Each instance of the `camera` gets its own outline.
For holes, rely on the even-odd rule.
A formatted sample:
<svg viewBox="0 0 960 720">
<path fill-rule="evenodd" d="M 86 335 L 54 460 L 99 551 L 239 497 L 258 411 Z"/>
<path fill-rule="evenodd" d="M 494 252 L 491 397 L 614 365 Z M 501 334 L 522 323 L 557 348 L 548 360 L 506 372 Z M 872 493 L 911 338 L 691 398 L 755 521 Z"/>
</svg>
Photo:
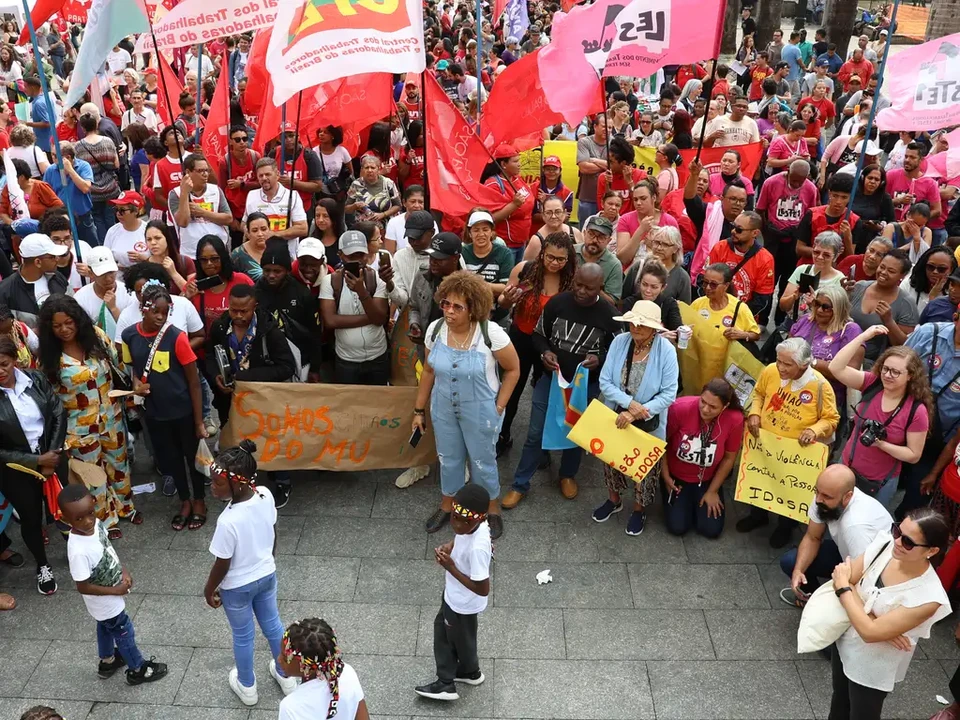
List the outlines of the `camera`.
<svg viewBox="0 0 960 720">
<path fill-rule="evenodd" d="M 871 419 L 864 419 L 862 422 L 859 440 L 866 447 L 871 447 L 879 440 L 885 440 L 887 436 L 887 432 L 885 427 L 881 422 Z"/>
</svg>

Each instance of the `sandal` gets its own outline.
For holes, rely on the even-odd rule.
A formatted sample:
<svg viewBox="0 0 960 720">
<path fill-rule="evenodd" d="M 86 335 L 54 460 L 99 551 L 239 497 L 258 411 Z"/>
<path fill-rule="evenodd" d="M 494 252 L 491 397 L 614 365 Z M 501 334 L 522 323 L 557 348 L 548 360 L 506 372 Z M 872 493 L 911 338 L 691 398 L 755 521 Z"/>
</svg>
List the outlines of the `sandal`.
<svg viewBox="0 0 960 720">
<path fill-rule="evenodd" d="M 143 515 L 140 511 L 134 510 L 132 514 L 127 517 L 131 524 L 136 525 L 142 525 L 144 521 Z"/>
<path fill-rule="evenodd" d="M 108 529 L 108 540 L 115 540 L 122 539 L 123 535 L 121 530 L 117 527 L 113 527 Z"/>
<path fill-rule="evenodd" d="M 174 516 L 171 522 L 171 527 L 173 530 L 178 532 L 183 530 L 186 526 L 187 522 L 187 518 L 183 515 L 178 513 L 178 514 Z"/>
<path fill-rule="evenodd" d="M 188 529 L 192 531 L 200 529 L 205 524 L 206 520 L 206 515 L 202 515 L 197 513 L 194 513 L 189 516 L 188 521 Z"/>
</svg>

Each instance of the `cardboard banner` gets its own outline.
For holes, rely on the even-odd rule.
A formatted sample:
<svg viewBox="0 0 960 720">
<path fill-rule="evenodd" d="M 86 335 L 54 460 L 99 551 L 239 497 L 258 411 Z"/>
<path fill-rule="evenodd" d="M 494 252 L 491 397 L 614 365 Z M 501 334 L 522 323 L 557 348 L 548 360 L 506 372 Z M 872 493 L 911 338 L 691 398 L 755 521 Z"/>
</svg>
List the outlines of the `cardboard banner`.
<svg viewBox="0 0 960 720">
<path fill-rule="evenodd" d="M 758 439 L 745 429 L 742 455 L 738 474 L 735 497 L 737 501 L 753 505 L 804 523 L 808 523 L 808 511 L 814 497 L 816 480 L 828 463 L 829 447 L 819 442 L 803 447 L 796 440 L 782 437 L 760 428 Z"/>
<path fill-rule="evenodd" d="M 666 443 L 661 440 L 630 425 L 623 429 L 618 429 L 615 425 L 617 414 L 595 398 L 568 435 L 576 444 L 608 465 L 639 483 L 660 461 L 665 452 Z"/>
<path fill-rule="evenodd" d="M 412 342 L 408 336 L 409 326 L 409 307 L 406 307 L 400 314 L 394 324 L 390 340 L 391 366 L 391 386 L 418 386 L 423 367 L 418 351 L 417 345 Z"/>
<path fill-rule="evenodd" d="M 725 363 L 724 377 L 732 386 L 743 408 L 749 408 L 755 386 L 764 367 L 763 363 L 756 359 L 740 342 L 731 342 L 728 347 Z"/>
<path fill-rule="evenodd" d="M 221 37 L 246 33 L 274 25 L 280 0 L 185 0 L 163 16 L 162 20 L 155 23 L 154 28 L 158 46 L 162 49 L 170 49 L 208 42 Z M 152 38 L 146 33 L 138 43 L 137 51 L 150 52 L 154 49 Z"/>
<path fill-rule="evenodd" d="M 398 469 L 430 464 L 437 459 L 433 434 L 429 429 L 416 448 L 409 446 L 413 410 L 418 387 L 366 386 L 327 384 L 255 383 L 239 382 L 233 395 L 230 420 L 222 432 L 221 449 L 235 445 L 242 439 L 251 439 L 258 445 L 257 460 L 261 469 L 274 470 L 315 469 L 352 472 L 379 469 Z"/>
</svg>

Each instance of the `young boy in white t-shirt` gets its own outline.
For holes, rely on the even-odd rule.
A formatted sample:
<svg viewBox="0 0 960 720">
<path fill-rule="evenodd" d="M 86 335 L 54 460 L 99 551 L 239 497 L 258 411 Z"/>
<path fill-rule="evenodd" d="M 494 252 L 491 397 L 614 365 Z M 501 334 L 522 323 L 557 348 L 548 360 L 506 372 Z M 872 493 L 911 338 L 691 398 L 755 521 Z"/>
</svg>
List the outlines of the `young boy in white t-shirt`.
<svg viewBox="0 0 960 720">
<path fill-rule="evenodd" d="M 98 668 L 98 677 L 106 679 L 126 665 L 126 683 L 133 685 L 156 681 L 167 675 L 167 665 L 152 660 L 145 660 L 136 644 L 133 624 L 125 611 L 125 596 L 132 589 L 132 578 L 121 566 L 118 557 L 109 540 L 106 528 L 96 517 L 94 498 L 84 485 L 68 484 L 61 492 L 58 499 L 63 521 L 71 526 L 67 546 L 68 560 L 71 574 L 91 616 L 97 621 L 97 638 L 100 661 Z"/>
<path fill-rule="evenodd" d="M 449 701 L 459 699 L 455 682 L 479 686 L 485 678 L 479 666 L 477 647 L 478 616 L 486 607 L 490 589 L 490 561 L 492 557 L 492 546 L 489 526 L 486 519 L 490 500 L 489 494 L 482 486 L 471 483 L 460 489 L 454 497 L 450 523 L 456 535 L 454 540 L 435 549 L 436 560 L 446 571 L 443 601 L 434 623 L 434 652 L 437 671 L 437 681 L 414 688 L 417 694 L 426 698 Z"/>
</svg>

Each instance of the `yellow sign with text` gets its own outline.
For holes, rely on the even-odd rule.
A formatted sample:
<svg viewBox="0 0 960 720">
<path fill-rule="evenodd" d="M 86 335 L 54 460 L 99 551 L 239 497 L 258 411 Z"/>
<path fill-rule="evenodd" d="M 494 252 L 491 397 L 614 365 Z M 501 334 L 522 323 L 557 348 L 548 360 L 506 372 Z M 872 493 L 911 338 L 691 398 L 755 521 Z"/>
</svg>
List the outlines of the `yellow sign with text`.
<svg viewBox="0 0 960 720">
<path fill-rule="evenodd" d="M 743 449 L 737 481 L 735 497 L 737 501 L 753 505 L 804 523 L 808 522 L 808 510 L 814 498 L 816 479 L 827 464 L 829 449 L 824 443 L 814 443 L 804 447 L 796 440 L 779 436 L 761 428 L 757 438 L 745 429 Z"/>
<path fill-rule="evenodd" d="M 758 360 L 739 342 L 730 342 L 727 350 L 724 377 L 731 385 L 736 393 L 742 408 L 749 408 L 755 386 L 764 368 L 763 363 Z"/>
<path fill-rule="evenodd" d="M 639 483 L 657 464 L 665 453 L 666 443 L 659 439 L 630 425 L 622 429 L 616 427 L 617 414 L 595 398 L 591 403 L 575 425 L 568 434 L 568 438 L 603 462 Z"/>
</svg>

